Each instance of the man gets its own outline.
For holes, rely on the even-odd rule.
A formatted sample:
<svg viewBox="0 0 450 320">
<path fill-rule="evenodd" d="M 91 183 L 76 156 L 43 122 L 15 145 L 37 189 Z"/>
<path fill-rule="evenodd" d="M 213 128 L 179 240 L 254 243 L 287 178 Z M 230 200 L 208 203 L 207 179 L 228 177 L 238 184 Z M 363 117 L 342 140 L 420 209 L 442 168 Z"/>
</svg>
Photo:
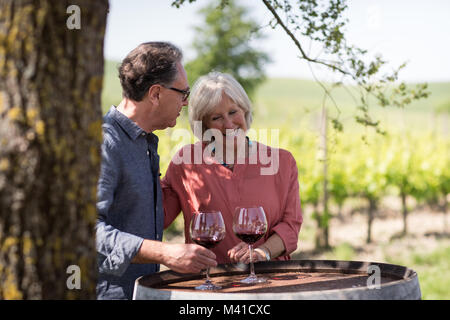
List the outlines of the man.
<svg viewBox="0 0 450 320">
<path fill-rule="evenodd" d="M 117 107 L 112 106 L 104 118 L 101 172 L 98 185 L 98 198 L 97 207 L 99 215 L 96 227 L 99 273 L 96 296 L 100 299 L 131 299 L 135 280 L 141 276 L 159 271 L 159 264 L 163 264 L 177 272 L 196 273 L 207 267 L 216 265 L 214 253 L 200 246 L 192 244 L 171 244 L 161 242 L 164 222 L 159 174 L 159 157 L 157 153 L 158 137 L 151 132 L 174 126 L 183 106 L 187 105 L 189 90 L 186 73 L 181 63 L 182 57 L 181 51 L 170 43 L 160 42 L 143 43 L 127 55 L 119 69 L 119 76 L 123 91 L 123 99 Z"/>
</svg>

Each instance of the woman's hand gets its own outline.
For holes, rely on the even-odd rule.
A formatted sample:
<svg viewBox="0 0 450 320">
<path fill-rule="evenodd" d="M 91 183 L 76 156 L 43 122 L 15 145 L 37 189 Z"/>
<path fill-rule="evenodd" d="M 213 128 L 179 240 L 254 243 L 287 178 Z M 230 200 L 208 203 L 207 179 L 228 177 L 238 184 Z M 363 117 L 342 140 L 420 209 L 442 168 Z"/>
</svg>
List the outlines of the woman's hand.
<svg viewBox="0 0 450 320">
<path fill-rule="evenodd" d="M 231 263 L 242 263 L 246 264 L 250 263 L 250 256 L 249 252 L 250 252 L 248 244 L 244 243 L 245 242 L 241 242 L 227 252 L 230 259 Z M 253 249 L 253 257 L 252 255 L 253 262 L 264 261 L 266 261 L 266 257 L 262 251 Z"/>
</svg>

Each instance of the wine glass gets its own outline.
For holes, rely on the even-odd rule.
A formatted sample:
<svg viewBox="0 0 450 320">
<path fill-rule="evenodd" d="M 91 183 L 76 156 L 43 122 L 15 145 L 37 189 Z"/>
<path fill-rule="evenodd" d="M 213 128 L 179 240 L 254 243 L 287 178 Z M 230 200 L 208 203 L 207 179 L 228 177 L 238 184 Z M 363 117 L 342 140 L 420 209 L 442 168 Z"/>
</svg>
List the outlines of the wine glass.
<svg viewBox="0 0 450 320">
<path fill-rule="evenodd" d="M 198 212 L 194 214 L 191 220 L 190 233 L 192 241 L 206 248 L 210 249 L 214 248 L 217 244 L 225 238 L 225 226 L 221 211 L 210 211 L 208 212 Z M 197 290 L 218 290 L 222 287 L 213 284 L 210 279 L 209 274 L 209 266 L 206 271 L 206 279 L 205 283 L 195 288 Z"/>
<path fill-rule="evenodd" d="M 253 244 L 257 242 L 262 237 L 263 237 L 267 230 L 267 222 L 264 210 L 261 206 L 257 206 L 253 207 L 236 207 L 233 219 L 233 230 L 237 237 L 249 245 L 250 257 L 250 276 L 240 282 L 248 284 L 263 283 L 268 281 L 267 278 L 262 277 L 258 277 L 255 275 L 253 261 Z"/>
</svg>

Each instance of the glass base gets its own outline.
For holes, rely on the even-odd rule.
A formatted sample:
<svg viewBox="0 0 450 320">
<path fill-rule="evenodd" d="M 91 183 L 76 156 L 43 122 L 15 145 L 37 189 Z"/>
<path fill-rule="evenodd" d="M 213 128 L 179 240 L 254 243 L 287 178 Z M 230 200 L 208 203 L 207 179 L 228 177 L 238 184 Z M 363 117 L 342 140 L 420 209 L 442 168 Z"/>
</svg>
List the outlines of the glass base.
<svg viewBox="0 0 450 320">
<path fill-rule="evenodd" d="M 249 284 L 253 284 L 264 283 L 268 282 L 268 278 L 262 277 L 258 277 L 255 275 L 249 275 L 248 277 L 240 281 L 242 283 Z"/>
<path fill-rule="evenodd" d="M 207 280 L 201 285 L 194 288 L 197 290 L 218 290 L 222 289 L 222 287 L 215 285 L 209 280 Z"/>
</svg>

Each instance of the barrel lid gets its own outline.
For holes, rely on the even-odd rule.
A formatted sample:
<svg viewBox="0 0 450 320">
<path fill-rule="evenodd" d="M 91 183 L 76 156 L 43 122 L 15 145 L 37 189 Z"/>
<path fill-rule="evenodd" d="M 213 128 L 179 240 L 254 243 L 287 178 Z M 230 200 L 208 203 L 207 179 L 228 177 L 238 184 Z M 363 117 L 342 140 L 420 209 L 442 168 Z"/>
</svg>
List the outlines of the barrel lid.
<svg viewBox="0 0 450 320">
<path fill-rule="evenodd" d="M 225 264 L 210 269 L 210 275 L 213 282 L 222 286 L 222 290 L 210 292 L 200 292 L 194 288 L 204 281 L 204 274 L 181 274 L 171 271 L 166 271 L 141 277 L 136 280 L 134 298 L 139 299 L 260 299 L 268 300 L 279 299 L 420 299 L 421 295 L 416 271 L 403 266 L 374 262 L 327 260 L 290 260 L 282 261 L 258 262 L 255 266 L 255 272 L 269 278 L 269 283 L 249 286 L 240 284 L 239 280 L 248 274 L 248 266 Z"/>
</svg>

